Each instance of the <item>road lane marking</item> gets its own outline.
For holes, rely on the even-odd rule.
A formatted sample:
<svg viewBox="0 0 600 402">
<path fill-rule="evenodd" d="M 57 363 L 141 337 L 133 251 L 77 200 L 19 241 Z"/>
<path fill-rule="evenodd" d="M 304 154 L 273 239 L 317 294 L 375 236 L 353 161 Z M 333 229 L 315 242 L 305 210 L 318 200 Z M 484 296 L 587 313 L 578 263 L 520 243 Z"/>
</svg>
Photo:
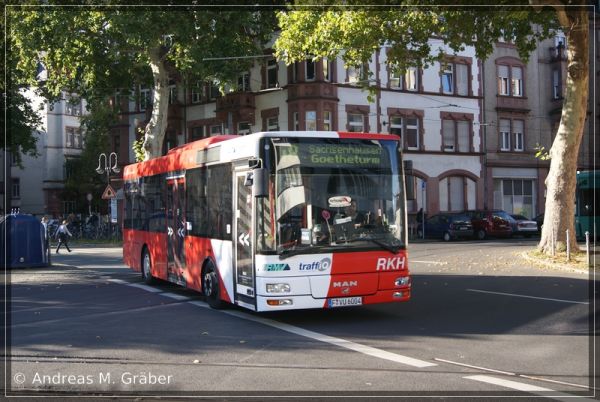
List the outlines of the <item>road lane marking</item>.
<svg viewBox="0 0 600 402">
<path fill-rule="evenodd" d="M 253 316 L 242 312 L 232 311 L 223 311 L 223 313 L 240 318 L 256 322 L 298 335 L 334 345 L 340 347 L 348 349 L 367 355 L 404 364 L 415 367 L 421 368 L 437 366 L 437 364 L 393 353 L 365 345 L 342 339 L 322 334 L 291 325 L 264 318 Z"/>
<path fill-rule="evenodd" d="M 434 360 L 442 362 L 461 366 L 480 370 L 493 372 L 495 373 L 513 376 L 517 375 L 514 373 L 498 370 L 472 365 L 467 364 L 463 363 L 446 360 L 438 358 L 434 358 Z"/>
<path fill-rule="evenodd" d="M 333 337 L 291 325 L 264 318 L 252 316 L 246 313 L 235 311 L 220 311 L 226 314 L 239 318 L 252 321 L 298 335 L 334 345 L 340 347 L 351 350 L 367 355 L 415 367 L 422 368 L 436 366 L 438 364 L 401 355 L 365 345 L 339 338 Z M 126 283 L 127 286 L 131 286 L 179 300 L 190 300 L 189 297 L 167 292 L 148 286 L 135 283 Z M 190 301 L 187 303 L 204 308 L 209 307 L 206 303 L 195 301 Z"/>
<path fill-rule="evenodd" d="M 589 302 L 584 302 L 560 299 L 539 297 L 524 295 L 508 293 L 489 291 L 480 290 L 476 289 L 465 289 L 468 291 L 481 293 L 492 294 L 507 296 L 526 298 L 533 299 L 551 301 L 566 303 L 577 304 L 589 305 Z"/>
<path fill-rule="evenodd" d="M 188 296 L 180 295 L 173 293 L 168 292 L 164 292 L 159 295 L 163 296 L 168 297 L 173 299 L 181 301 L 186 300 L 191 300 Z"/>
<path fill-rule="evenodd" d="M 447 262 L 437 261 L 418 260 L 412 260 L 409 262 L 414 263 L 432 264 L 435 265 L 447 265 Z"/>
<path fill-rule="evenodd" d="M 554 392 L 554 390 L 537 386 L 499 378 L 483 375 L 474 375 L 472 376 L 467 376 L 462 378 L 483 382 L 490 384 L 497 385 L 502 387 L 509 388 L 520 391 L 529 392 Z"/>
<path fill-rule="evenodd" d="M 435 361 L 451 364 L 474 369 L 491 372 L 504 375 L 524 378 L 538 381 L 547 382 L 570 386 L 585 389 L 589 391 L 590 387 L 584 385 L 555 380 L 540 377 L 514 373 L 478 366 L 468 364 L 464 363 L 447 360 L 439 358 L 434 358 Z"/>
<path fill-rule="evenodd" d="M 128 286 L 138 288 L 149 292 L 156 293 L 161 293 L 164 292 L 160 289 L 151 287 L 151 286 L 135 283 L 127 283 L 126 286 Z"/>
</svg>

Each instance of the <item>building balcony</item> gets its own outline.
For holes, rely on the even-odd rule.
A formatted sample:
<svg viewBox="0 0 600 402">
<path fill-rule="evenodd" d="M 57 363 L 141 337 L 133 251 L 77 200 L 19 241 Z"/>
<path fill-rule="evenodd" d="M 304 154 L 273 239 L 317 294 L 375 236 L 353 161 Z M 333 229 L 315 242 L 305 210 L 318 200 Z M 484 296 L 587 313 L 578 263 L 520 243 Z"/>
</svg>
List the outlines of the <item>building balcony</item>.
<svg viewBox="0 0 600 402">
<path fill-rule="evenodd" d="M 505 111 L 530 112 L 530 108 L 528 104 L 528 99 L 525 97 L 507 96 L 497 95 L 497 105 L 495 109 Z"/>
<path fill-rule="evenodd" d="M 329 82 L 316 81 L 314 82 L 301 82 L 288 85 L 288 100 L 291 101 L 303 99 L 320 99 L 337 100 L 337 87 Z"/>
<path fill-rule="evenodd" d="M 234 121 L 242 121 L 254 124 L 255 120 L 255 95 L 251 92 L 232 92 L 216 99 L 216 116 L 218 120 L 224 121 L 228 121 L 228 114 L 232 112 Z"/>
<path fill-rule="evenodd" d="M 563 46 L 556 46 L 554 47 L 550 47 L 548 48 L 549 52 L 550 62 L 554 62 L 565 61 L 567 60 L 567 55 L 566 48 Z"/>
</svg>

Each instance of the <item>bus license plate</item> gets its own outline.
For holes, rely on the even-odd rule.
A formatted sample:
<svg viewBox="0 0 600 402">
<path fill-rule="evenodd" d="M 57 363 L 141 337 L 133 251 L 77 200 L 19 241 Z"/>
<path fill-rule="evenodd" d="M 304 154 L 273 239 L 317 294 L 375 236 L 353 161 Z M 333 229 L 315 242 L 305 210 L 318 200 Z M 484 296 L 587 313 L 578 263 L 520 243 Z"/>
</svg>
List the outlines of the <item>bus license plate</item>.
<svg viewBox="0 0 600 402">
<path fill-rule="evenodd" d="M 352 306 L 362 305 L 362 297 L 348 297 L 346 298 L 338 298 L 330 299 L 328 300 L 328 304 L 329 308 Z"/>
</svg>

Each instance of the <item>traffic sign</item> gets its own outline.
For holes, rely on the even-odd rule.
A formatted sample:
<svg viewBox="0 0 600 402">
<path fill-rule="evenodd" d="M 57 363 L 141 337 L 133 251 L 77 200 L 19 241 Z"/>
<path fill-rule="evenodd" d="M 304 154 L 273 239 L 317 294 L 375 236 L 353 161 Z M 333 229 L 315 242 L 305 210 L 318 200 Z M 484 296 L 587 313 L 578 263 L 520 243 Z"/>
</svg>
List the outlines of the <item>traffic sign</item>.
<svg viewBox="0 0 600 402">
<path fill-rule="evenodd" d="M 108 184 L 101 198 L 106 200 L 111 199 L 116 197 L 116 193 L 114 189 Z"/>
</svg>

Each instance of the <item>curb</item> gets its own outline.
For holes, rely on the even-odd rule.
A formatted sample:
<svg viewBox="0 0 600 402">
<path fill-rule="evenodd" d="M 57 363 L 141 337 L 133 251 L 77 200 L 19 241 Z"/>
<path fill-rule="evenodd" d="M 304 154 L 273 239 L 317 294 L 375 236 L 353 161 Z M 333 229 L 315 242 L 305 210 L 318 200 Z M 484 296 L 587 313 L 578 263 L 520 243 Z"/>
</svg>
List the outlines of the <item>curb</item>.
<svg viewBox="0 0 600 402">
<path fill-rule="evenodd" d="M 577 268 L 571 267 L 567 265 L 554 263 L 534 258 L 528 256 L 527 251 L 520 254 L 524 259 L 530 262 L 541 265 L 547 268 L 557 269 L 563 271 L 567 271 L 582 274 L 590 274 L 595 271 L 592 267 L 588 270 Z"/>
</svg>

